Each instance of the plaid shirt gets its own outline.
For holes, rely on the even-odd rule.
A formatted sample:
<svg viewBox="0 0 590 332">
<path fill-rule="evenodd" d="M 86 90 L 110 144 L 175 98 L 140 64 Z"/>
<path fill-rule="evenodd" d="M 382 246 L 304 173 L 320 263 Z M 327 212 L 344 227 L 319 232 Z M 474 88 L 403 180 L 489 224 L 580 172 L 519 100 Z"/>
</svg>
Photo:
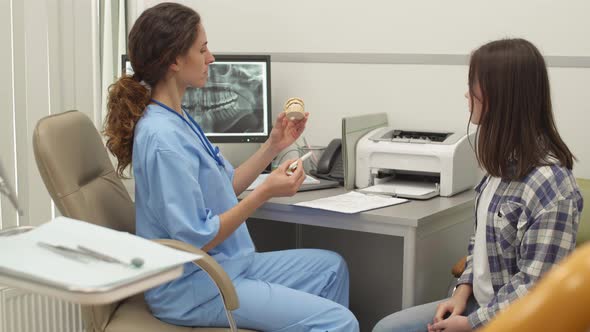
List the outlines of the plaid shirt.
<svg viewBox="0 0 590 332">
<path fill-rule="evenodd" d="M 553 165 L 534 168 L 524 179 L 517 181 L 502 181 L 496 191 L 487 210 L 486 233 L 488 259 L 494 296 L 488 305 L 480 308 L 468 316 L 471 327 L 477 328 L 495 316 L 498 311 L 505 308 L 512 302 L 525 295 L 541 276 L 560 260 L 569 254 L 575 247 L 576 235 L 581 212 L 583 207 L 583 199 L 571 171 L 563 167 Z M 475 236 L 471 236 L 465 270 L 457 284 L 473 284 L 473 267 L 472 254 Z M 475 189 L 477 193 L 475 203 L 476 211 L 483 185 L 488 177 L 486 175 Z M 477 226 L 477 212 L 475 222 Z"/>
</svg>

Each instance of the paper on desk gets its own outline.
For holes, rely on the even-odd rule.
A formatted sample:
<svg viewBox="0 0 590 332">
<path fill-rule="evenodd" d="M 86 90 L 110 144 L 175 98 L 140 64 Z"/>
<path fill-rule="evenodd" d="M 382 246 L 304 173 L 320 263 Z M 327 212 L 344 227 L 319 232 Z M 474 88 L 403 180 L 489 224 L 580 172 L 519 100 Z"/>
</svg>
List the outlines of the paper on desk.
<svg viewBox="0 0 590 332">
<path fill-rule="evenodd" d="M 351 191 L 348 193 L 305 202 L 297 203 L 293 205 L 332 211 L 350 214 L 393 205 L 409 201 L 405 199 L 395 198 L 381 195 L 365 194 L 359 192 Z"/>
<path fill-rule="evenodd" d="M 259 185 L 265 181 L 266 179 L 270 174 L 260 174 L 255 180 L 246 190 L 253 190 Z M 303 183 L 304 184 L 319 184 L 320 182 L 319 180 L 311 176 L 307 175 Z"/>
<path fill-rule="evenodd" d="M 59 217 L 28 232 L 12 236 L 0 237 L 0 274 L 5 273 L 69 289 L 93 289 L 121 284 L 127 281 L 142 278 L 200 258 L 201 256 L 173 249 L 125 232 L 121 232 L 80 221 L 63 217 Z M 42 242 L 76 248 L 78 244 L 126 262 L 130 262 L 135 257 L 141 258 L 145 263 L 139 268 L 133 268 L 121 265 L 94 260 L 84 263 L 64 257 L 59 254 L 39 246 L 37 242 Z"/>
<path fill-rule="evenodd" d="M 415 183 L 396 181 L 398 182 L 389 182 L 368 187 L 367 188 L 359 189 L 359 191 L 367 193 L 375 193 L 389 195 L 397 195 L 413 197 L 418 197 L 427 195 L 436 192 L 436 188 L 434 184 L 430 183 L 425 183 L 415 182 Z"/>
</svg>

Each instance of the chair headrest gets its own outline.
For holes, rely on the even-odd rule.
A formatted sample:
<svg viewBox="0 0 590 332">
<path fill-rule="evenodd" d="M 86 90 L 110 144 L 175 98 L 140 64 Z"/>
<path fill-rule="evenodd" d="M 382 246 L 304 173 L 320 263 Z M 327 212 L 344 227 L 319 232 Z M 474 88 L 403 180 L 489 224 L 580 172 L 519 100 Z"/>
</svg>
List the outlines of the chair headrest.
<svg viewBox="0 0 590 332">
<path fill-rule="evenodd" d="M 117 176 L 104 146 L 100 135 L 91 120 L 83 113 L 76 111 L 70 111 L 43 118 L 38 122 L 33 135 L 33 144 L 36 162 L 49 193 L 63 215 L 69 217 L 124 231 L 134 232 L 134 205 L 121 181 Z"/>
</svg>

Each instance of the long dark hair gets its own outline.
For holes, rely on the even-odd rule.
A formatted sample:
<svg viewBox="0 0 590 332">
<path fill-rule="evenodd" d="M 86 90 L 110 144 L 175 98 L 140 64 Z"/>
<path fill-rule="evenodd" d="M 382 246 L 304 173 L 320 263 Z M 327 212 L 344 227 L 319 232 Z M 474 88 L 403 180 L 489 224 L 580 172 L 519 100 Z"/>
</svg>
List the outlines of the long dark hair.
<svg viewBox="0 0 590 332">
<path fill-rule="evenodd" d="M 469 93 L 474 97 L 477 84 L 481 91 L 482 112 L 477 135 L 476 154 L 479 163 L 490 175 L 506 179 L 517 180 L 526 176 L 534 167 L 553 164 L 557 161 L 563 166 L 572 169 L 575 158 L 558 133 L 553 116 L 549 80 L 544 58 L 533 44 L 523 39 L 504 39 L 488 43 L 475 50 L 470 58 L 469 77 Z"/>
<path fill-rule="evenodd" d="M 124 76 L 110 86 L 107 105 L 108 112 L 105 121 L 104 134 L 107 138 L 106 146 L 118 160 L 117 173 L 120 177 L 124 177 L 123 171 L 132 162 L 132 154 L 134 131 L 136 123 L 141 117 L 151 98 L 151 88 L 164 78 L 170 65 L 174 63 L 178 57 L 187 53 L 197 37 L 199 24 L 201 20 L 199 14 L 192 9 L 176 3 L 162 3 L 143 12 L 134 24 L 129 34 L 128 49 L 128 55 L 134 72 L 133 76 Z"/>
</svg>

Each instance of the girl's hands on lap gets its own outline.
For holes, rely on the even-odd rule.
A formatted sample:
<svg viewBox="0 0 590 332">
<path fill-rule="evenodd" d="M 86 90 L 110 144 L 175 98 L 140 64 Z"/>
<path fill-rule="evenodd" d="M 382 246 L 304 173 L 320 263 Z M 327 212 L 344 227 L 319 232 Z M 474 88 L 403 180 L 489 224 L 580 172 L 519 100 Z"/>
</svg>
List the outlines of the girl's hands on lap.
<svg viewBox="0 0 590 332">
<path fill-rule="evenodd" d="M 436 323 L 445 319 L 447 314 L 449 314 L 449 317 L 462 314 L 465 310 L 466 306 L 466 300 L 460 297 L 454 296 L 439 304 L 438 305 L 436 311 L 435 316 L 433 320 L 435 324 Z"/>
<path fill-rule="evenodd" d="M 468 321 L 467 317 L 461 316 L 465 311 L 469 297 L 472 293 L 472 289 L 470 285 L 462 284 L 457 287 L 452 297 L 441 303 L 437 307 L 433 320 L 433 324 L 428 324 L 428 332 L 450 331 L 472 331 L 471 327 Z"/>
<path fill-rule="evenodd" d="M 467 317 L 459 315 L 455 315 L 443 320 L 433 324 L 428 324 L 428 332 L 436 332 L 440 331 L 449 332 L 468 332 L 473 331 Z"/>
</svg>

